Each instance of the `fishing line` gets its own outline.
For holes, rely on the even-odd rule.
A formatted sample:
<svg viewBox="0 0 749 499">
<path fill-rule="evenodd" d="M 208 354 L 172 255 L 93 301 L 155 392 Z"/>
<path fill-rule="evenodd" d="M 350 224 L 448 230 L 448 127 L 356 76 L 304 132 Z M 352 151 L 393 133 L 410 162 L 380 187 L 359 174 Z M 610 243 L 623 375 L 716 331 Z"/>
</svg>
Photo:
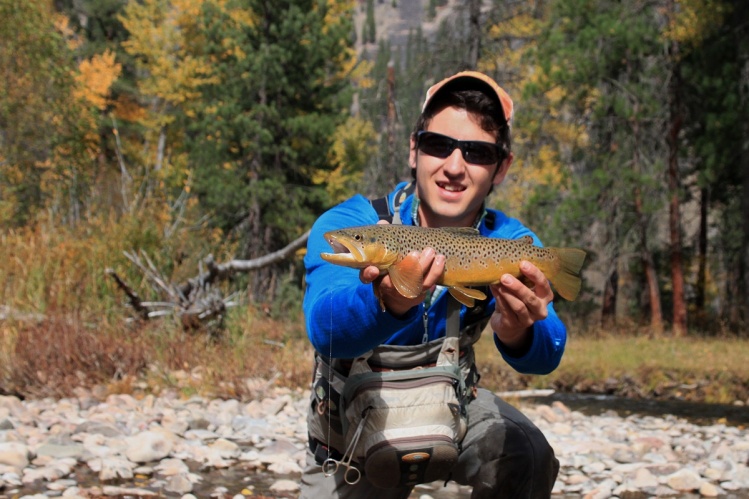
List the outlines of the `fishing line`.
<svg viewBox="0 0 749 499">
<path fill-rule="evenodd" d="M 326 436 L 327 456 L 329 460 L 331 457 L 331 448 L 330 444 L 332 423 L 331 422 L 331 408 L 330 406 L 332 398 L 331 389 L 332 391 L 333 377 L 333 317 L 333 294 L 331 290 L 329 290 L 330 302 L 330 313 L 329 336 L 329 347 L 328 366 L 329 370 L 328 375 L 327 401 L 328 423 L 328 427 Z"/>
</svg>

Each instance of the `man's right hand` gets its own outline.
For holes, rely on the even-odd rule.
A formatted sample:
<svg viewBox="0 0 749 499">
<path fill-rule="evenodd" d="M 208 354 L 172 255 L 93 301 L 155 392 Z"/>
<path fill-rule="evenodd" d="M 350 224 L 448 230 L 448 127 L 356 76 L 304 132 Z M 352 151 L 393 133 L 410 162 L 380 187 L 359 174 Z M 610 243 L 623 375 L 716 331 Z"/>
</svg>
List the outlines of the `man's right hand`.
<svg viewBox="0 0 749 499">
<path fill-rule="evenodd" d="M 381 271 L 375 266 L 366 267 L 360 271 L 360 280 L 365 284 L 372 284 L 378 288 L 380 299 L 386 310 L 396 317 L 402 316 L 415 306 L 423 302 L 426 296 L 426 292 L 434 287 L 444 271 L 445 261 L 445 255 L 436 254 L 434 249 L 429 247 L 420 252 L 411 253 L 418 258 L 422 271 L 423 279 L 422 290 L 416 298 L 408 298 L 401 295 L 393 285 L 391 278 L 385 271 Z M 377 224 L 386 224 L 389 222 L 380 220 Z"/>
</svg>

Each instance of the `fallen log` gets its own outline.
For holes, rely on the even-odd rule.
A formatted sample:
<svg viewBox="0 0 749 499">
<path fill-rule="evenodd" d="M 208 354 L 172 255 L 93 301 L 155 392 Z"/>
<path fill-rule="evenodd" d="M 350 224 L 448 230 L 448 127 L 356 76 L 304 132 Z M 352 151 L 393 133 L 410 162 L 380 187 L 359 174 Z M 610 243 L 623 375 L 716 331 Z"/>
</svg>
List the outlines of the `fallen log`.
<svg viewBox="0 0 749 499">
<path fill-rule="evenodd" d="M 218 326 L 222 323 L 226 309 L 237 304 L 234 300 L 234 294 L 224 298 L 215 284 L 229 278 L 232 274 L 256 270 L 283 261 L 305 245 L 309 236 L 308 231 L 280 250 L 251 260 L 233 260 L 223 263 L 216 263 L 212 255 L 208 255 L 202 262 L 198 275 L 179 285 L 175 285 L 169 282 L 144 252 L 124 252 L 125 256 L 140 270 L 164 299 L 159 301 L 143 301 L 137 293 L 111 268 L 106 269 L 107 274 L 111 277 L 126 296 L 129 304 L 136 313 L 137 319 L 144 320 L 171 315 L 175 315 L 186 329 L 199 329 L 209 325 Z M 208 270 L 202 271 L 203 265 Z"/>
</svg>

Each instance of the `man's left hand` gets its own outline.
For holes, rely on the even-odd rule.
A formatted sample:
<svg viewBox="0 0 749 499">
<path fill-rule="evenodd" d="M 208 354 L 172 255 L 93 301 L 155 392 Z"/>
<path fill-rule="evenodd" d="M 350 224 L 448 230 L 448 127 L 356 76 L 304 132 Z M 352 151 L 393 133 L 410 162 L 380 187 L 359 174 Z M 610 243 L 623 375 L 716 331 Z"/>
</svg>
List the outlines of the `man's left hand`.
<svg viewBox="0 0 749 499">
<path fill-rule="evenodd" d="M 553 300 L 554 296 L 547 278 L 536 266 L 526 261 L 521 261 L 520 270 L 523 275 L 530 283 L 529 287 L 512 275 L 506 274 L 502 276 L 499 284 L 489 286 L 495 300 L 495 310 L 490 321 L 492 329 L 502 344 L 506 346 L 510 351 L 519 352 L 525 352 L 532 341 L 532 325 L 537 321 L 545 319 L 548 314 L 547 306 Z"/>
</svg>

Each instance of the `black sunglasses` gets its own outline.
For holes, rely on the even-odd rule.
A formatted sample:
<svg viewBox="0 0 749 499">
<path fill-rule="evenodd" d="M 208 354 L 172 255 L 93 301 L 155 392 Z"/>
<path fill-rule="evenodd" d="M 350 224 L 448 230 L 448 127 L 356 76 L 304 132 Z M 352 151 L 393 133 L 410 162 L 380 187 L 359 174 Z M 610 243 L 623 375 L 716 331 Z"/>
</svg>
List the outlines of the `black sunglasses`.
<svg viewBox="0 0 749 499">
<path fill-rule="evenodd" d="M 503 155 L 498 145 L 494 143 L 482 141 L 461 141 L 448 136 L 423 130 L 416 133 L 416 148 L 425 154 L 439 158 L 447 158 L 457 148 L 459 148 L 465 161 L 468 163 L 479 165 L 487 165 L 498 164 Z"/>
</svg>

